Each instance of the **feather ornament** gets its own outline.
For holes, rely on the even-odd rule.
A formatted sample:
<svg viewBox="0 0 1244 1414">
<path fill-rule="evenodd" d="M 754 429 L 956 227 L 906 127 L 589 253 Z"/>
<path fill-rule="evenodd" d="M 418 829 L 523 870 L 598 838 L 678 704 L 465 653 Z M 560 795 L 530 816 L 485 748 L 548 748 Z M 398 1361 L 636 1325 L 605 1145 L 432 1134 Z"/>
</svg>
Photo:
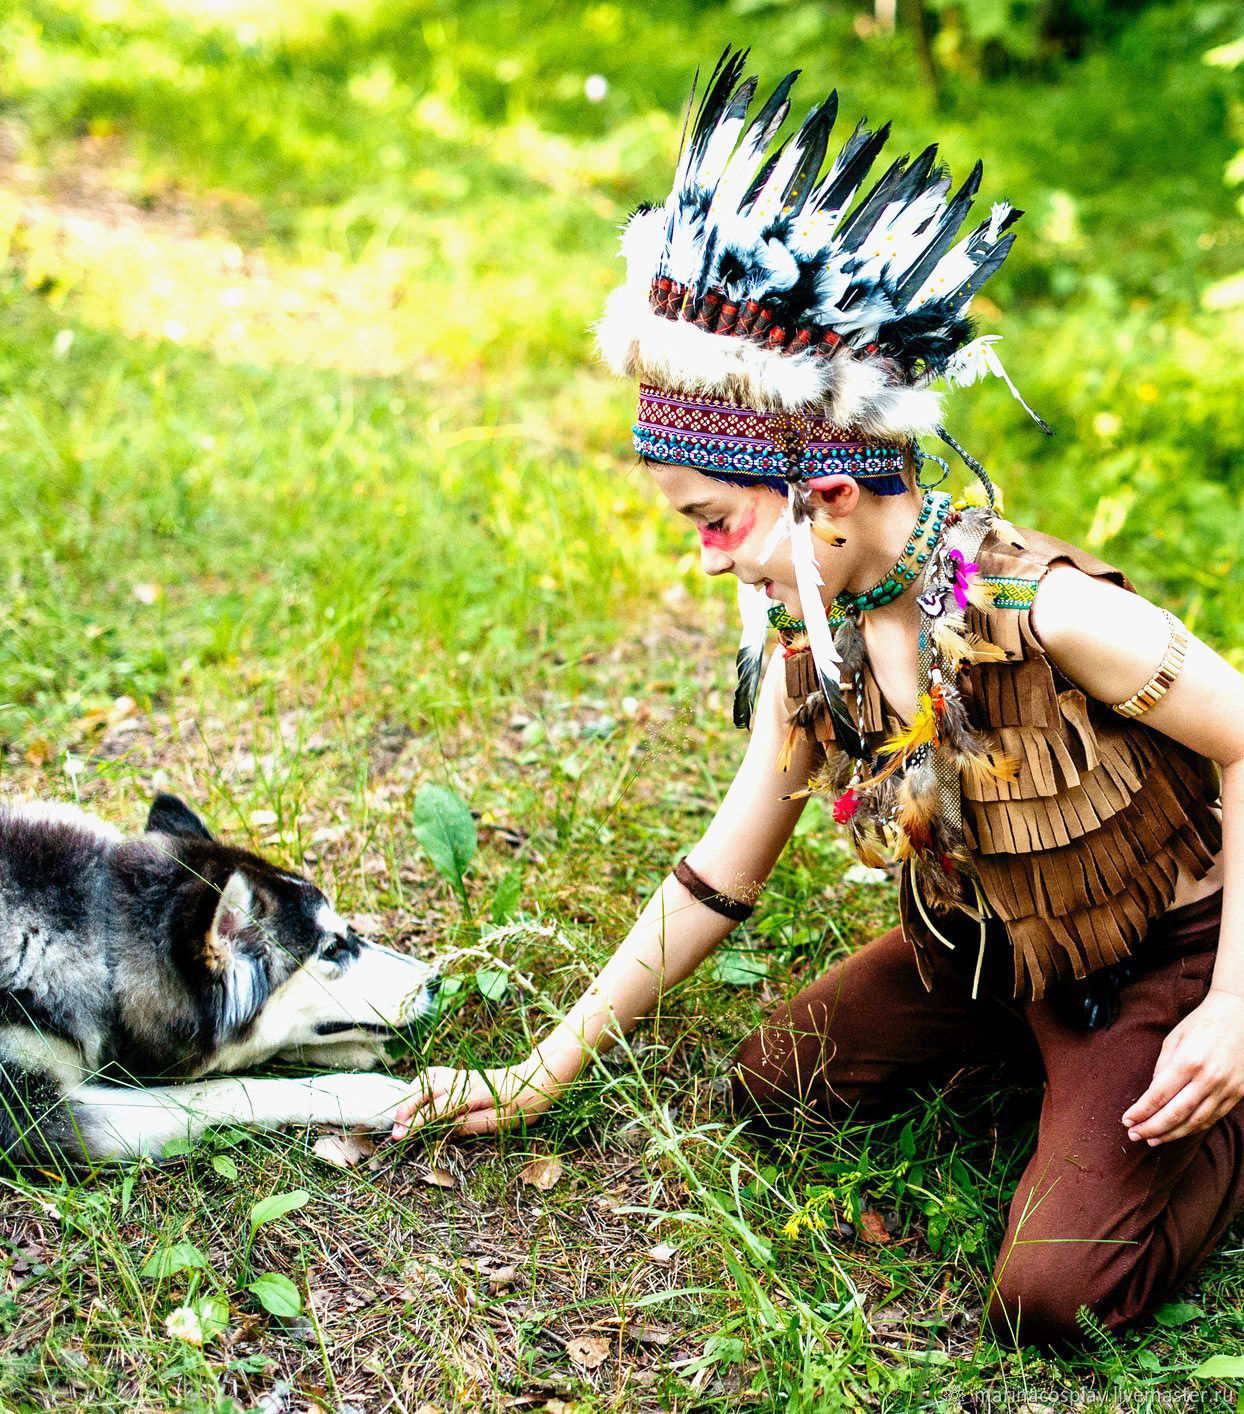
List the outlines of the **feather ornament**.
<svg viewBox="0 0 1244 1414">
<path fill-rule="evenodd" d="M 846 788 L 854 772 L 855 762 L 848 754 L 831 748 L 827 753 L 826 758 L 811 776 L 808 783 L 808 793 L 828 798 L 832 800 L 838 798 Z"/>
<path fill-rule="evenodd" d="M 1027 549 L 1027 542 L 1023 535 L 1010 521 L 996 515 L 991 520 L 991 529 L 998 538 L 1014 547 L 1022 550 Z M 999 507 L 1001 503 L 1001 495 L 999 494 Z"/>
<path fill-rule="evenodd" d="M 1022 763 L 1017 757 L 1002 752 L 988 752 L 981 754 L 963 753 L 956 755 L 956 763 L 961 773 L 971 787 L 977 791 L 983 790 L 993 782 L 1013 783 L 1017 780 Z"/>
<path fill-rule="evenodd" d="M 784 774 L 789 771 L 794 751 L 803 733 L 802 728 L 793 721 L 788 724 L 778 755 L 776 765 L 778 771 Z M 799 792 L 787 798 L 797 798 L 808 792 Z"/>
<path fill-rule="evenodd" d="M 1006 661 L 1006 651 L 985 640 L 973 632 L 961 631 L 944 617 L 934 622 L 932 633 L 935 650 L 943 665 L 944 672 L 952 678 L 967 664 L 978 662 Z"/>
<path fill-rule="evenodd" d="M 896 819 L 903 832 L 909 837 L 928 842 L 940 808 L 932 753 L 926 753 L 921 760 L 912 763 L 899 784 L 896 797 Z"/>
<path fill-rule="evenodd" d="M 742 626 L 736 661 L 738 681 L 734 699 L 733 718 L 735 726 L 742 729 L 750 729 L 760 682 L 764 649 L 769 629 L 767 597 L 763 587 L 738 580 L 737 585 L 737 598 Z"/>
<path fill-rule="evenodd" d="M 1053 430 L 1027 403 L 1003 366 L 993 346 L 1002 340 L 999 334 L 988 334 L 980 337 L 967 344 L 950 360 L 941 374 L 950 386 L 964 387 L 977 383 L 987 375 L 998 377 L 1005 383 L 1012 395 L 1046 435 L 1053 435 Z"/>
<path fill-rule="evenodd" d="M 886 739 L 881 748 L 881 754 L 888 756 L 894 755 L 905 757 L 921 746 L 931 744 L 937 731 L 938 722 L 931 694 L 926 692 L 920 695 L 912 722 L 904 729 Z"/>
</svg>

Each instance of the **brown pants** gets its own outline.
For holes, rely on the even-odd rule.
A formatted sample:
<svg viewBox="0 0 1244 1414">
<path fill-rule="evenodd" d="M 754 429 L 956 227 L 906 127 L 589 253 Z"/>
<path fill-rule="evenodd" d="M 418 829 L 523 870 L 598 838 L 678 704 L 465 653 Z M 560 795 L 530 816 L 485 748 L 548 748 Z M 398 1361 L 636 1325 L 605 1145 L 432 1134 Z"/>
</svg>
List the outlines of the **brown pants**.
<svg viewBox="0 0 1244 1414">
<path fill-rule="evenodd" d="M 912 949 L 897 928 L 864 946 L 776 1011 L 739 1049 L 733 1079 L 736 1106 L 775 1129 L 832 1124 L 848 1115 L 866 1119 L 885 1115 L 902 1083 L 930 1078 L 939 1062 L 952 1064 L 1008 1055 L 1046 1081 L 1037 1147 L 1015 1191 L 991 1289 L 987 1320 L 998 1338 L 1045 1345 L 1082 1337 L 1074 1316 L 1083 1303 L 1111 1330 L 1133 1323 L 1167 1299 L 1210 1252 L 1244 1202 L 1244 1101 L 1208 1130 L 1153 1147 L 1129 1140 L 1120 1116 L 1148 1088 L 1162 1043 L 1171 1029 L 1203 1000 L 1211 981 L 1221 909 L 1221 893 L 1169 913 L 1152 927 L 1140 955 L 1151 968 L 1123 988 L 1121 1013 L 1112 1026 L 1089 1032 L 1060 1021 L 1051 1002 L 1012 1002 L 998 983 L 973 1001 L 970 994 L 975 948 L 968 937 L 934 960 L 934 988 L 927 993 L 916 972 Z"/>
</svg>

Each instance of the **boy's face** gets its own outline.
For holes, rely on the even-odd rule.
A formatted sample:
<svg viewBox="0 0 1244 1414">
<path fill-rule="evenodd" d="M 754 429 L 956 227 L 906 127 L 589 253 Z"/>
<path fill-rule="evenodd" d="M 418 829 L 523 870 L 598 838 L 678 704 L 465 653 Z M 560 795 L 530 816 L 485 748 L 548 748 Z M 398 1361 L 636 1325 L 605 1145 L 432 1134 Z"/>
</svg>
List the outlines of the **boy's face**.
<svg viewBox="0 0 1244 1414">
<path fill-rule="evenodd" d="M 649 473 L 672 507 L 693 522 L 699 536 L 702 570 L 711 576 L 729 572 L 747 584 L 763 584 L 771 601 L 785 604 L 790 612 L 799 613 L 799 598 L 788 539 L 782 539 L 762 565 L 761 558 L 768 534 L 785 509 L 785 496 L 764 486 L 744 487 L 714 479 L 692 469 L 649 462 Z M 819 542 L 813 541 L 822 575 L 831 591 L 836 593 Z"/>
</svg>

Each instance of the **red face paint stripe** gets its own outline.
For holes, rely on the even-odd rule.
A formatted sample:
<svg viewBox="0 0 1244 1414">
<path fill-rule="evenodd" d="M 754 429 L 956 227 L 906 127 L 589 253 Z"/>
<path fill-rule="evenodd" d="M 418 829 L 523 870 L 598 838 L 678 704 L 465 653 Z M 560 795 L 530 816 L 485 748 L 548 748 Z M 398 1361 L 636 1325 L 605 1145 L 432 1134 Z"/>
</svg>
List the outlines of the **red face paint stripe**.
<svg viewBox="0 0 1244 1414">
<path fill-rule="evenodd" d="M 755 507 L 750 507 L 742 523 L 734 532 L 723 529 L 712 529 L 707 526 L 700 526 L 698 530 L 701 546 L 732 551 L 738 548 L 751 532 L 755 524 L 756 516 Z"/>
</svg>

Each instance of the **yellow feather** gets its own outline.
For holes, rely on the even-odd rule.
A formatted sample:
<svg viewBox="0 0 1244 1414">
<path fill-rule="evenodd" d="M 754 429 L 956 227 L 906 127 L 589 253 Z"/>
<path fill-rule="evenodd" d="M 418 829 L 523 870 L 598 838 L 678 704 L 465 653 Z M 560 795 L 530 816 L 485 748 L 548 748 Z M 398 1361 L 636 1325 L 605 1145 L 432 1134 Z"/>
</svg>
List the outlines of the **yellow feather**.
<svg viewBox="0 0 1244 1414">
<path fill-rule="evenodd" d="M 935 625 L 933 632 L 934 643 L 948 673 L 953 676 L 965 661 L 971 661 L 973 656 L 970 643 L 966 637 L 939 620 Z"/>
<path fill-rule="evenodd" d="M 981 790 L 992 781 L 1014 782 L 1017 778 L 1022 762 L 1016 757 L 1000 753 L 987 756 L 964 753 L 959 758 L 960 769 L 972 789 Z"/>
<path fill-rule="evenodd" d="M 906 756 L 918 747 L 933 740 L 935 729 L 935 720 L 932 702 L 928 692 L 920 695 L 915 716 L 908 727 L 886 740 L 881 747 L 881 754 L 887 755 L 896 754 Z"/>
<path fill-rule="evenodd" d="M 979 610 L 986 610 L 992 606 L 996 586 L 986 584 L 980 580 L 978 576 L 973 576 L 968 579 L 965 593 L 968 603 Z"/>
<path fill-rule="evenodd" d="M 1007 657 L 1006 651 L 998 645 L 991 643 L 974 633 L 969 633 L 967 637 L 972 649 L 972 662 L 987 662 L 1006 661 Z"/>
<path fill-rule="evenodd" d="M 788 726 L 779 754 L 777 762 L 777 769 L 784 773 L 789 770 L 794 749 L 801 731 L 798 726 Z"/>
<path fill-rule="evenodd" d="M 936 622 L 933 632 L 935 647 L 942 658 L 949 674 L 955 675 L 965 663 L 1001 661 L 1007 660 L 1005 650 L 985 640 L 978 634 L 971 632 L 960 633 L 943 620 Z"/>
</svg>

